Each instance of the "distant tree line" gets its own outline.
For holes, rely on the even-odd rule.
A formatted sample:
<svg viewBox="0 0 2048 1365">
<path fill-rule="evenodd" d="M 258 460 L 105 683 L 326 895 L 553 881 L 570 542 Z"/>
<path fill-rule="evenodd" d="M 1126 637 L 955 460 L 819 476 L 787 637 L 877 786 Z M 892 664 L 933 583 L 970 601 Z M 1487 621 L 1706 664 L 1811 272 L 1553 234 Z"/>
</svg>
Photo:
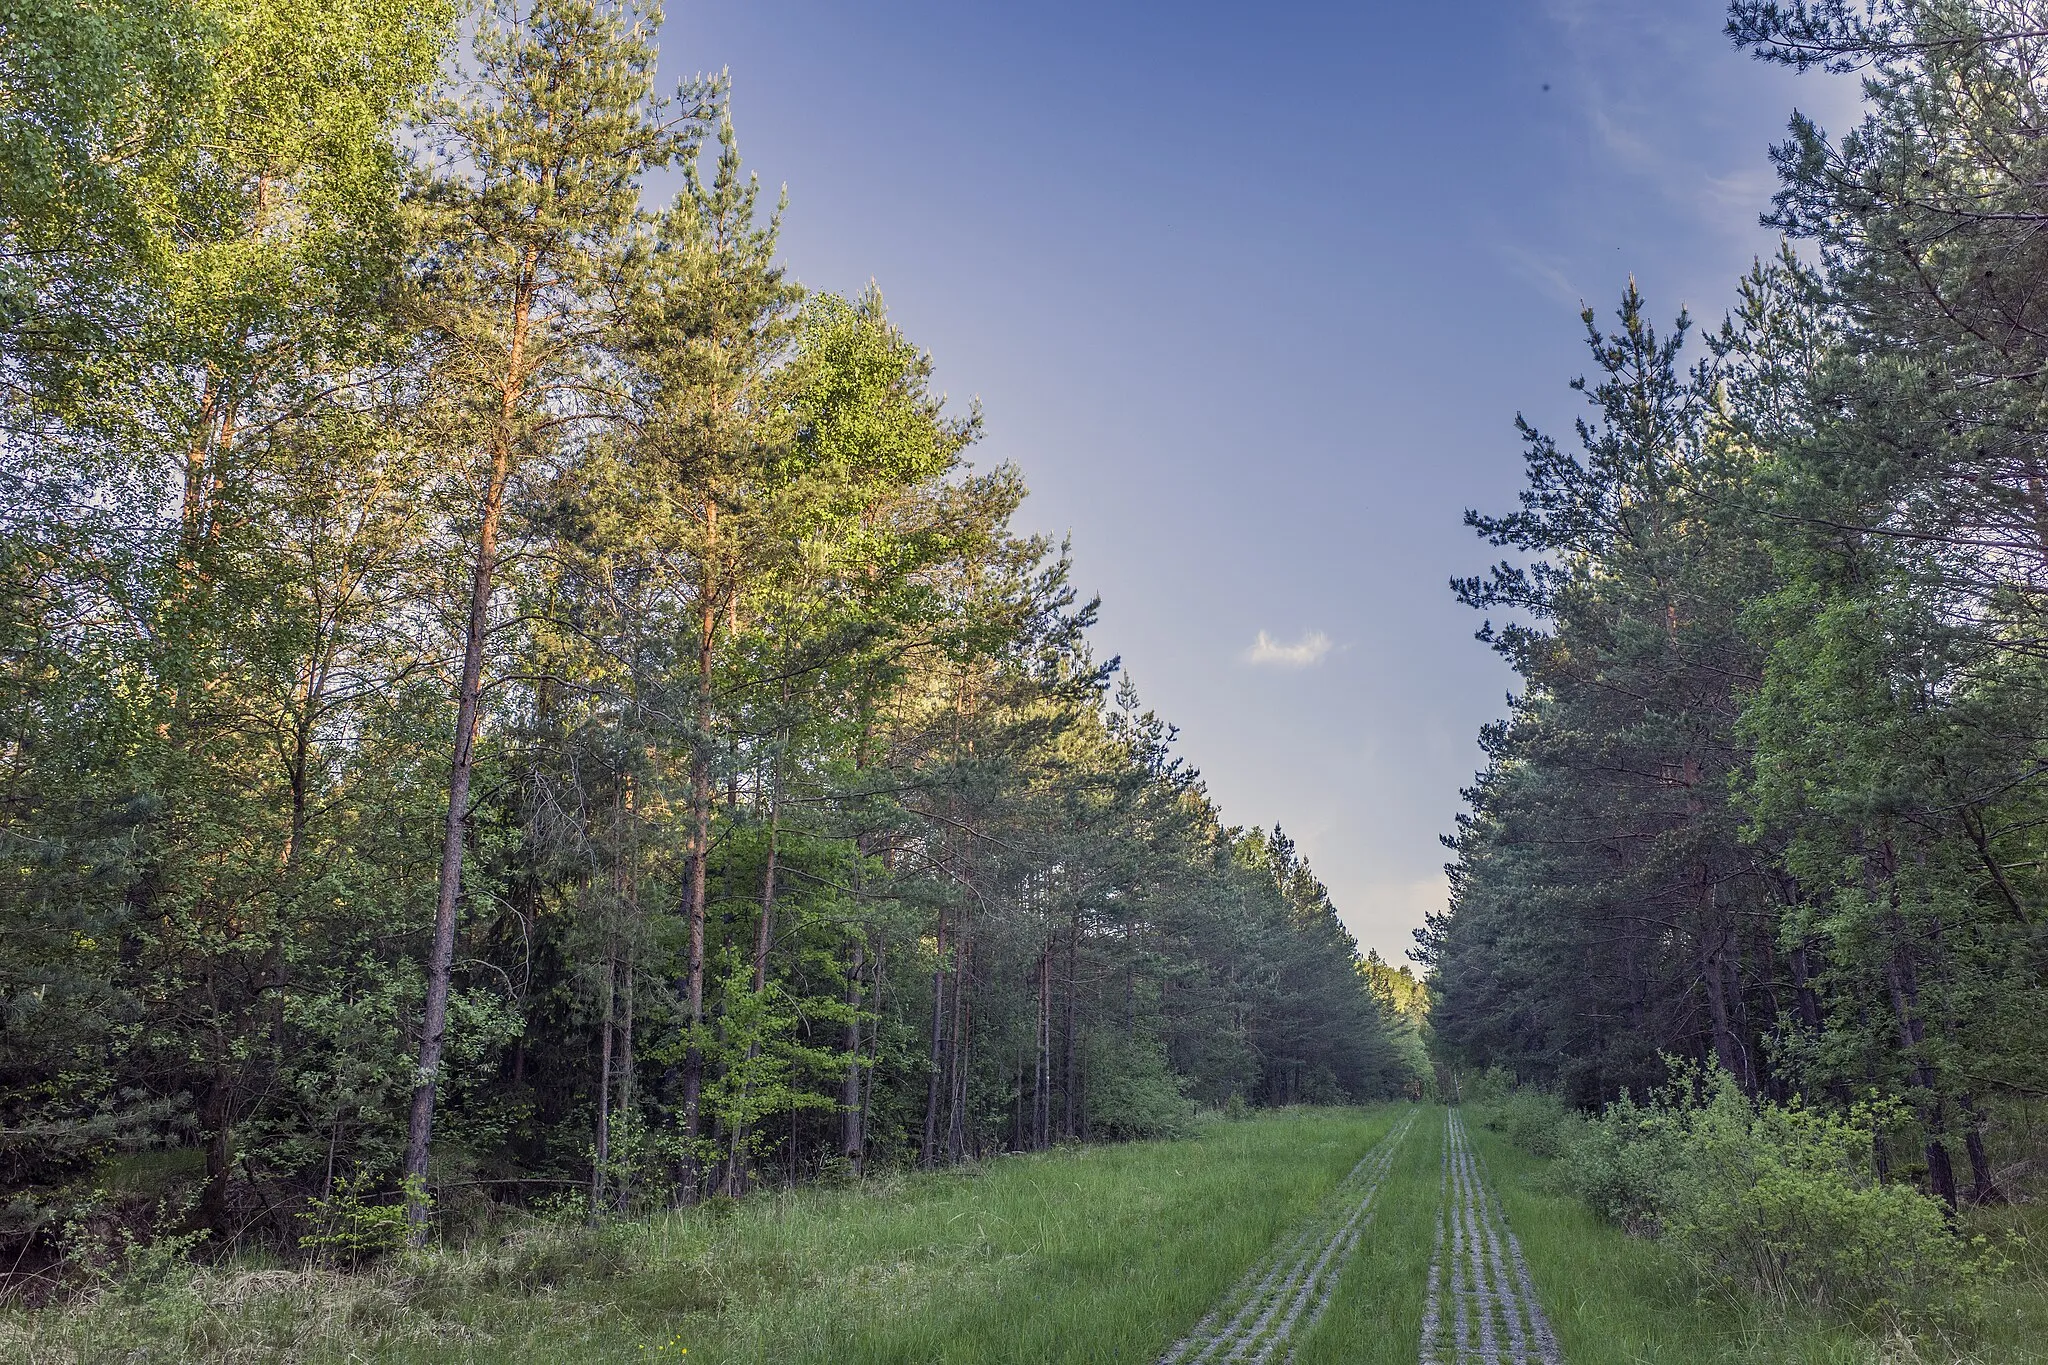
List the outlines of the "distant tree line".
<svg viewBox="0 0 2048 1365">
<path fill-rule="evenodd" d="M 579 1189 L 596 1209 L 649 1208 L 778 1181 L 1172 1131 L 1198 1105 L 1372 1098 L 1418 1082 L 1415 1037 L 1288 839 L 1226 825 L 1160 722 L 1091 650 L 1063 548 L 1008 527 L 1024 491 L 1015 469 L 967 466 L 980 415 L 950 412 L 879 298 L 809 294 L 784 273 L 775 208 L 741 165 L 720 77 L 655 94 L 657 11 L 604 0 L 515 0 L 467 17 L 449 0 L 26 0 L 0 16 L 0 1242 L 0 1264 L 38 1265 L 128 1165 L 164 1174 L 156 1223 L 293 1246 L 308 1199 L 405 1190 L 417 1224 L 465 1199 Z M 642 207 L 653 176 L 674 198 Z"/>
<path fill-rule="evenodd" d="M 1680 358 L 1687 322 L 1660 336 L 1631 284 L 1611 333 L 1585 314 L 1595 367 L 1575 441 L 1562 444 L 1524 424 L 1528 480 L 1518 511 L 1467 520 L 1513 559 L 1454 586 L 1460 599 L 1493 615 L 1483 634 L 1524 680 L 1509 717 L 1483 732 L 1487 761 L 1452 844 L 1452 906 L 1419 933 L 1435 989 L 1434 1029 L 1453 1055 L 1556 1087 L 1588 1106 L 1662 1081 L 1669 1055 L 1724 1068 L 1752 1096 L 1838 1106 L 1877 1096 L 1904 1101 L 1909 1127 L 1879 1136 L 1876 1163 L 1949 1201 L 2000 1197 L 1984 1137 L 1989 1110 L 2048 1092 L 2048 428 L 2048 16 L 2037 3 L 1737 3 L 1729 34 L 1762 59 L 1861 75 L 1865 117 L 1838 139 L 1799 116 L 1774 156 L 1783 181 L 1769 220 L 1798 243 L 1742 280 L 1738 305 L 1688 369 Z"/>
</svg>

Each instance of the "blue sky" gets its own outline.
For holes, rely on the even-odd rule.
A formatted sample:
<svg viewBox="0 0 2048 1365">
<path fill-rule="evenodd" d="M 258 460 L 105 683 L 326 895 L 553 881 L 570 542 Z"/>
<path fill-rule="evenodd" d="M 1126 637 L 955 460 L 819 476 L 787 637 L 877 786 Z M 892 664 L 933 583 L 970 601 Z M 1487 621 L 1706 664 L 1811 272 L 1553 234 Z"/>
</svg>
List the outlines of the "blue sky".
<svg viewBox="0 0 2048 1365">
<path fill-rule="evenodd" d="M 1565 383 L 1583 369 L 1581 301 L 1608 312 L 1632 272 L 1657 312 L 1718 321 L 1740 271 L 1776 240 L 1756 225 L 1774 184 L 1766 154 L 1795 105 L 1838 128 L 1854 113 L 1853 86 L 1760 66 L 1728 47 L 1714 0 L 1469 0 L 1461 5 L 938 3 L 933 0 L 672 0 L 662 45 L 668 78 L 729 67 L 742 154 L 766 182 L 788 185 L 784 256 L 810 287 L 855 292 L 873 279 L 954 400 L 981 399 L 989 431 L 974 460 L 1018 463 L 1033 490 L 1021 527 L 1073 536 L 1078 584 L 1104 598 L 1098 649 L 1121 655 L 1147 702 L 1183 729 L 1181 747 L 1234 823 L 1281 824 L 1301 843 L 1360 942 L 1398 961 L 1424 912 L 1442 903 L 1441 845 L 1479 756 L 1474 741 L 1512 683 L 1445 586 L 1489 559 L 1460 521 L 1466 506 L 1506 509 L 1520 479 L 1515 413 L 1564 433 L 1577 409 Z"/>
</svg>

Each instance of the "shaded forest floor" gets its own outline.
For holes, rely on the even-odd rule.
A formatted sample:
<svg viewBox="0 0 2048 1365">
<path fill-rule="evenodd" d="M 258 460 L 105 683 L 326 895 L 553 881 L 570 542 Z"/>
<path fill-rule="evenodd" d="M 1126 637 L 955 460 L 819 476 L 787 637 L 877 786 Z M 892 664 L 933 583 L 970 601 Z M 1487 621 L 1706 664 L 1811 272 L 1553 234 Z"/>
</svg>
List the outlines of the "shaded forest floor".
<svg viewBox="0 0 2048 1365">
<path fill-rule="evenodd" d="M 765 1193 L 736 1204 L 602 1227 L 536 1221 L 496 1239 L 350 1275 L 248 1266 L 195 1271 L 174 1266 L 65 1309 L 0 1311 L 0 1359 L 34 1362 L 305 1361 L 615 1362 L 661 1360 L 849 1365 L 1151 1362 L 1188 1333 L 1282 1242 L 1358 1189 L 1371 1197 L 1329 1288 L 1271 1355 L 1311 1365 L 1416 1363 L 1438 1222 L 1444 1111 L 1386 1105 L 1364 1110 L 1298 1110 L 1206 1125 L 1189 1139 L 1001 1159 L 972 1172 L 878 1178 L 858 1188 Z M 1716 1362 L 2048 1362 L 2048 1290 L 2036 1267 L 1999 1286 L 1967 1335 L 1909 1340 L 1876 1327 L 1697 1299 L 1659 1248 L 1599 1224 L 1572 1199 L 1548 1192 L 1544 1166 L 1473 1124 L 1466 1133 L 1518 1243 L 1565 1360 L 1577 1365 Z"/>
</svg>

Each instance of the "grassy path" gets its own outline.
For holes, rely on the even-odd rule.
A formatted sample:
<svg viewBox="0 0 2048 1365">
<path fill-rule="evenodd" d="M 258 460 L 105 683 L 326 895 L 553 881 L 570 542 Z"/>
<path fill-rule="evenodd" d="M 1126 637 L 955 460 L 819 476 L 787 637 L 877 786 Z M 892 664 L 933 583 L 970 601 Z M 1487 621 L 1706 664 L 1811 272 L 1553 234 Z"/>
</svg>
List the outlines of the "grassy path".
<svg viewBox="0 0 2048 1365">
<path fill-rule="evenodd" d="M 1381 1186 L 1370 1235 L 1362 1239 L 1333 1295 L 1327 1312 L 1314 1331 L 1303 1335 L 1295 1348 L 1297 1365 L 1416 1365 L 1432 1237 L 1438 1214 L 1443 1135 L 1443 1110 L 1423 1107 Z"/>
<path fill-rule="evenodd" d="M 1333 1298 L 1327 1320 L 1299 1346 L 1295 1358 L 1303 1365 L 1558 1365 L 1566 1358 L 1543 1311 L 1543 1273 L 1526 1258 L 1464 1118 L 1455 1111 L 1428 1109 L 1385 1182 L 1373 1234 L 1364 1241 Z"/>
<path fill-rule="evenodd" d="M 1519 1242 L 1506 1222 L 1470 1145 L 1462 1115 L 1455 1108 L 1447 1114 L 1439 1215 L 1422 1322 L 1420 1357 L 1422 1365 L 1562 1365 L 1558 1344 L 1544 1313 Z"/>
<path fill-rule="evenodd" d="M 1697 1297 L 1683 1269 L 1665 1248 L 1605 1225 L 1573 1197 L 1551 1188 L 1547 1162 L 1526 1154 L 1461 1114 L 1458 1127 L 1505 1229 L 1511 1230 L 1560 1358 L 1571 1365 L 2048 1365 L 2048 1258 L 2037 1255 L 1987 1292 L 1987 1305 L 1967 1332 L 1927 1331 L 1910 1339 L 1878 1322 L 1847 1321 L 1816 1312 Z M 1425 1341 L 1432 1261 L 1444 1209 L 1463 1201 L 1445 1198 L 1448 1111 L 1426 1109 L 1380 1188 L 1373 1227 L 1341 1279 L 1324 1320 L 1295 1348 L 1299 1365 L 1413 1365 L 1429 1359 Z M 1503 1237 L 1501 1270 L 1493 1271 L 1492 1250 L 1479 1240 L 1466 1245 L 1486 1252 L 1488 1269 L 1528 1298 Z M 1442 1314 L 1448 1286 L 1438 1286 L 1438 1349 L 1455 1334 L 1455 1310 Z M 1495 1350 L 1512 1346 L 1512 1336 L 1496 1318 Z M 1524 1318 L 1524 1349 L 1537 1360 L 1531 1323 Z"/>
<path fill-rule="evenodd" d="M 1276 1358 L 1290 1359 L 1293 1335 L 1312 1331 L 1327 1309 L 1338 1280 L 1371 1220 L 1374 1199 L 1416 1115 L 1404 1115 L 1381 1141 L 1364 1156 L 1314 1212 L 1272 1246 L 1204 1318 L 1160 1358 L 1160 1365 L 1210 1365 L 1211 1361 L 1264 1365 Z"/>
</svg>

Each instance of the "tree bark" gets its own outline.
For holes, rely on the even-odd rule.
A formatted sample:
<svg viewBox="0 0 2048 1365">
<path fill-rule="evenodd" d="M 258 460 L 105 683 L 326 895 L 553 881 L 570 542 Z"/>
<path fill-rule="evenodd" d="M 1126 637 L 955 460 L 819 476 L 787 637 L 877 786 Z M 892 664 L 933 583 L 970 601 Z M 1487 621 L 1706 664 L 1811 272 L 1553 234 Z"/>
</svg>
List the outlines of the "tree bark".
<svg viewBox="0 0 2048 1365">
<path fill-rule="evenodd" d="M 865 928 L 855 931 L 847 980 L 848 1015 L 843 1037 L 846 1059 L 841 1088 L 842 1123 L 840 1153 L 857 1177 L 864 1172 L 864 1101 L 862 1069 L 861 978 L 866 945 Z M 860 724 L 854 754 L 856 774 L 866 771 L 873 729 L 871 697 L 864 690 L 860 699 Z M 866 860 L 870 853 L 870 834 L 863 830 L 855 839 L 854 889 L 857 902 L 863 899 Z"/>
<path fill-rule="evenodd" d="M 636 970 L 635 954 L 629 951 L 623 966 L 623 1009 L 620 1032 L 618 1068 L 619 1083 L 616 1109 L 621 1112 L 630 1111 L 635 1101 L 634 1068 L 634 978 Z"/>
<path fill-rule="evenodd" d="M 868 1044 L 867 1078 L 861 1089 L 858 1130 L 863 1141 L 857 1159 L 864 1168 L 864 1135 L 869 1129 L 870 1108 L 875 1087 L 872 1079 L 879 1060 L 880 1029 L 878 1025 L 867 1030 Z M 877 944 L 872 978 L 873 986 L 872 997 L 879 1015 L 886 976 L 886 953 L 887 941 L 884 937 Z"/>
<path fill-rule="evenodd" d="M 601 1208 L 605 1193 L 609 1155 L 609 1129 L 612 1067 L 613 1061 L 616 964 L 608 934 L 602 997 L 599 1082 L 590 1199 L 592 1216 Z"/>
<path fill-rule="evenodd" d="M 1726 989 L 1727 976 L 1726 951 L 1727 929 L 1720 916 L 1709 869 L 1702 863 L 1698 870 L 1701 918 L 1696 941 L 1696 967 L 1709 1004 L 1712 1043 L 1718 1062 L 1738 1083 L 1746 1094 L 1754 1096 L 1754 1081 L 1747 1062 L 1747 1056 L 1734 1029 Z"/>
<path fill-rule="evenodd" d="M 1911 1066 L 1910 1077 L 1913 1085 L 1923 1093 L 1919 1114 L 1925 1133 L 1924 1148 L 1931 1187 L 1953 1216 L 1960 1203 L 1952 1162 L 1941 1133 L 1942 1105 L 1934 1090 L 1934 1076 L 1924 1057 L 1925 1026 L 1917 1010 L 1917 978 L 1909 947 L 1902 940 L 1896 947 L 1886 971 L 1897 1023 L 1900 1050 Z"/>
<path fill-rule="evenodd" d="M 949 1163 L 958 1163 L 965 1154 L 965 1115 L 967 1102 L 971 1008 L 967 986 L 970 970 L 970 941 L 963 933 L 956 933 L 957 946 L 953 974 L 953 1024 L 949 1063 L 949 1091 L 946 1148 Z"/>
<path fill-rule="evenodd" d="M 1050 1024 L 1050 944 L 1041 953 L 1037 964 L 1036 1039 L 1032 1145 L 1034 1150 L 1043 1150 L 1050 1146 L 1051 1029 Z"/>
<path fill-rule="evenodd" d="M 1803 942 L 1790 954 L 1798 1015 L 1802 1028 L 1817 1037 L 1822 1030 L 1823 1022 L 1818 995 L 1812 984 L 1811 947 Z"/>
<path fill-rule="evenodd" d="M 1072 911 L 1068 928 L 1063 1056 L 1063 1111 L 1062 1136 L 1069 1140 L 1077 1138 L 1079 1130 L 1077 985 L 1078 973 L 1078 941 L 1080 920 L 1078 900 Z"/>
<path fill-rule="evenodd" d="M 425 1240 L 427 1212 L 424 1196 L 439 1068 L 443 1052 L 481 687 L 483 659 L 497 559 L 499 520 L 512 460 L 510 425 L 519 396 L 516 378 L 505 388 L 500 429 L 494 448 L 472 574 L 462 669 L 459 681 L 456 730 L 433 935 L 428 961 L 424 1018 L 403 1169 L 408 1180 L 407 1213 L 416 1243 Z M 516 326 L 511 365 L 516 377 L 521 363 L 525 315 L 521 309 Z"/>
<path fill-rule="evenodd" d="M 753 961 L 752 992 L 757 1001 L 765 994 L 768 962 L 773 939 L 774 911 L 777 888 L 778 829 L 779 819 L 779 777 L 771 776 L 768 840 Z M 749 1164 L 745 1148 L 750 1129 L 743 1106 L 734 1126 L 728 1160 L 728 1193 L 735 1197 L 744 1193 L 750 1180 Z M 749 1042 L 746 1060 L 748 1069 L 742 1092 L 750 1095 L 753 1064 L 758 1060 L 760 1050 L 757 1039 Z"/>
<path fill-rule="evenodd" d="M 227 1237 L 234 1231 L 229 1199 L 234 1152 L 233 1141 L 234 1079 L 228 1067 L 224 1064 L 216 1066 L 207 1089 L 201 1121 L 206 1135 L 206 1181 L 197 1211 L 199 1224 Z"/>
<path fill-rule="evenodd" d="M 464 654 L 457 694 L 457 714 L 433 937 L 429 954 L 423 1024 L 415 1088 L 412 1097 L 403 1170 L 407 1180 L 407 1214 L 415 1242 L 423 1242 L 427 1231 L 425 1192 L 437 1083 L 444 1043 L 483 667 L 498 556 L 500 518 L 514 459 L 514 423 L 525 394 L 527 348 L 539 251 L 530 245 L 522 249 L 510 313 L 511 326 L 488 473 L 483 493 L 464 636 Z"/>
<path fill-rule="evenodd" d="M 936 929 L 936 964 L 933 976 L 933 1012 L 930 1038 L 928 1087 L 920 1162 L 927 1168 L 935 1166 L 939 1136 L 939 1114 L 944 1056 L 944 1025 L 946 1014 L 946 912 L 942 903 L 939 911 Z"/>
<path fill-rule="evenodd" d="M 691 808 L 693 821 L 687 863 L 687 960 L 683 992 L 687 1032 L 683 1081 L 683 1126 L 686 1148 L 680 1193 L 683 1203 L 695 1202 L 698 1179 L 695 1144 L 700 1130 L 700 1110 L 703 1076 L 702 1028 L 705 958 L 706 870 L 709 849 L 713 791 L 710 757 L 710 732 L 713 714 L 712 668 L 715 660 L 717 614 L 711 579 L 708 570 L 699 584 L 700 630 L 698 653 L 699 670 L 696 725 L 691 764 Z M 707 541 L 715 535 L 716 505 L 706 502 Z"/>
<path fill-rule="evenodd" d="M 847 1058 L 841 1093 L 842 1119 L 841 1154 L 857 1175 L 861 1172 L 864 1153 L 864 1138 L 862 1120 L 862 1031 L 859 1013 L 862 1001 L 860 975 L 864 962 L 865 936 L 855 935 L 847 981 L 848 1016 L 843 1041 Z"/>
<path fill-rule="evenodd" d="M 1971 1201 L 1979 1206 L 2005 1202 L 2003 1193 L 1997 1188 L 1983 1137 L 1984 1118 L 1971 1094 L 1965 1093 L 1958 1100 L 1965 1122 L 1965 1146 L 1971 1169 Z"/>
</svg>

